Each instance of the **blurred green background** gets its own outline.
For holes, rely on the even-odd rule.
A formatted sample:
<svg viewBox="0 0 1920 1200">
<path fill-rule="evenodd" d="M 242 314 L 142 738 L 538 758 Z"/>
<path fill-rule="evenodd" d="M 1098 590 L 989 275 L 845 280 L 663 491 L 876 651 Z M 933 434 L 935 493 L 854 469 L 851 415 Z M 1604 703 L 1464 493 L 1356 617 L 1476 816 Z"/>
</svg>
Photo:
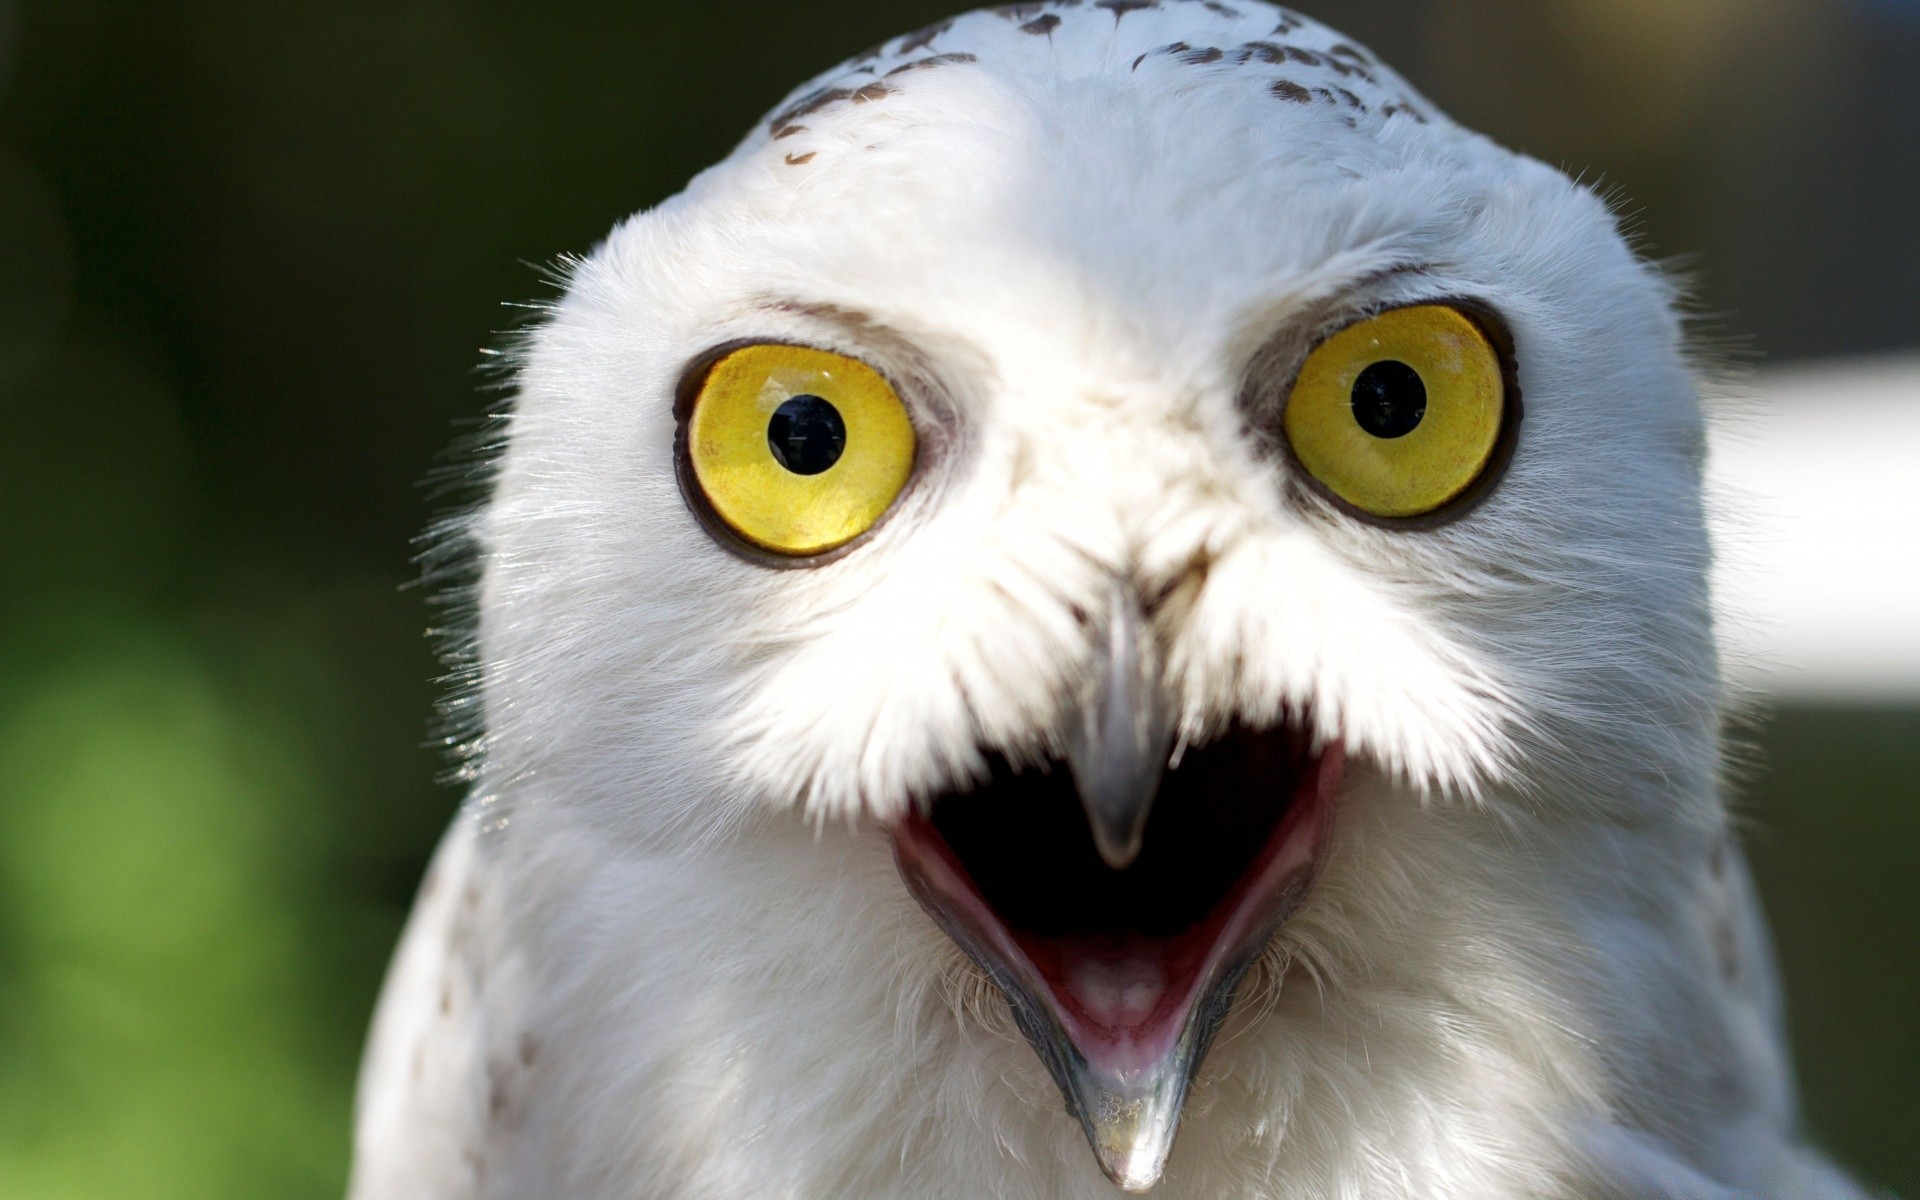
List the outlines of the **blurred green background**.
<svg viewBox="0 0 1920 1200">
<path fill-rule="evenodd" d="M 0 803 L 0 1199 L 336 1197 L 344 1180 L 352 1074 L 377 983 L 427 853 L 458 800 L 430 738 L 435 670 L 409 555 L 436 502 L 419 481 L 487 398 L 478 353 L 547 290 L 533 266 L 590 246 L 619 216 L 661 199 L 730 146 L 787 88 L 851 52 L 948 12 L 950 0 L 699 3 L 0 3 Z M 1309 9 L 1372 45 L 1466 123 L 1617 189 L 1650 254 L 1691 256 L 1710 330 L 1772 360 L 1920 346 L 1920 5 L 1902 0 L 1328 0 Z M 1870 1178 L 1920 1196 L 1920 708 L 1781 710 L 1756 729 L 1762 763 L 1748 789 L 1755 853 L 1786 965 L 1810 1120 L 1819 1137 Z"/>
</svg>

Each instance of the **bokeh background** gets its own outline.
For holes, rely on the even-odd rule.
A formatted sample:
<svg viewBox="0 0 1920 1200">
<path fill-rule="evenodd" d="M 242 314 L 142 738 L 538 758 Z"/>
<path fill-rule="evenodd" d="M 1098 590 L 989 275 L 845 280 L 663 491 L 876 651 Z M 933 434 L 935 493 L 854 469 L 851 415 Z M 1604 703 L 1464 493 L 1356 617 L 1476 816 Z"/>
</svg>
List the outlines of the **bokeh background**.
<svg viewBox="0 0 1920 1200">
<path fill-rule="evenodd" d="M 945 14 L 954 0 L 541 3 L 0 0 L 0 937 L 0 1198 L 337 1197 L 345 1175 L 352 1076 L 374 991 L 428 851 L 458 800 L 430 730 L 437 668 L 421 631 L 434 620 L 409 556 L 437 501 L 421 480 L 491 398 L 479 354 L 548 290 L 538 265 L 591 247 L 617 217 L 667 197 L 800 79 L 867 45 Z M 1718 349 L 1760 363 L 1920 347 L 1920 5 L 1910 0 L 1321 0 L 1309 10 L 1371 44 L 1460 119 L 1613 190 L 1650 255 L 1683 258 Z M 1785 965 L 1810 1124 L 1818 1137 L 1871 1180 L 1920 1195 L 1920 699 L 1783 701 L 1754 721 L 1744 809 Z"/>
</svg>

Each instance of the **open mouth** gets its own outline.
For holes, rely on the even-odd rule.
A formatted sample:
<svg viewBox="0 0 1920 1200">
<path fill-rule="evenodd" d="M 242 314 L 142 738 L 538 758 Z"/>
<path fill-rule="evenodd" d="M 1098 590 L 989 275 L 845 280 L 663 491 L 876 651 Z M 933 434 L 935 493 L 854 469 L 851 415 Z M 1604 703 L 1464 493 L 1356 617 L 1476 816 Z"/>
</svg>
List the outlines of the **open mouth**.
<svg viewBox="0 0 1920 1200">
<path fill-rule="evenodd" d="M 987 783 L 942 797 L 895 827 L 896 856 L 902 876 L 920 903 L 1006 994 L 1017 1021 L 1078 1115 L 1104 1171 L 1127 1191 L 1146 1191 L 1162 1172 L 1188 1086 L 1231 1002 L 1238 981 L 1303 897 L 1325 840 L 1344 757 L 1338 742 L 1316 750 L 1303 721 L 1261 730 L 1235 727 L 1219 740 L 1189 751 L 1159 779 L 1136 856 L 1123 867 L 1112 866 L 1096 844 L 1085 801 L 1064 762 L 1019 772 L 997 756 Z"/>
</svg>

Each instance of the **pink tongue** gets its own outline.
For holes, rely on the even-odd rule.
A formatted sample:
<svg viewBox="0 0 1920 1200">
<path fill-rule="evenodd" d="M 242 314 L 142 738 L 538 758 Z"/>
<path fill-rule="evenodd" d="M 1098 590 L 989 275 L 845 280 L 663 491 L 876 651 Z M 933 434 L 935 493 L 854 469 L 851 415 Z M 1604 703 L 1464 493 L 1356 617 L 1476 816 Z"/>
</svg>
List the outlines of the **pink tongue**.
<svg viewBox="0 0 1920 1200">
<path fill-rule="evenodd" d="M 1342 747 L 1334 742 L 1302 782 L 1301 801 L 1290 808 L 1248 876 L 1199 924 L 1173 936 L 1140 936 L 1043 938 L 1017 933 L 1011 935 L 1053 996 L 1062 1028 L 1089 1066 L 1113 1080 L 1127 1080 L 1164 1062 L 1178 1042 L 1203 989 L 1222 969 L 1225 955 L 1254 936 L 1260 922 L 1273 920 L 1273 908 L 1289 881 L 1303 879 L 1311 869 L 1334 792 L 1345 766 Z"/>
<path fill-rule="evenodd" d="M 1056 1001 L 1058 1019 L 1081 1055 L 1096 1069 L 1118 1076 L 1162 1062 L 1180 1036 L 1195 996 L 1210 940 L 1200 928 L 1174 938 L 1086 939 L 1018 939 Z"/>
<path fill-rule="evenodd" d="M 1094 1022 L 1107 1027 L 1136 1027 L 1146 1022 L 1163 1001 L 1169 983 L 1160 963 L 1144 958 L 1123 958 L 1108 960 L 1089 957 L 1069 966 L 1071 974 L 1065 985 L 1077 1006 Z"/>
</svg>

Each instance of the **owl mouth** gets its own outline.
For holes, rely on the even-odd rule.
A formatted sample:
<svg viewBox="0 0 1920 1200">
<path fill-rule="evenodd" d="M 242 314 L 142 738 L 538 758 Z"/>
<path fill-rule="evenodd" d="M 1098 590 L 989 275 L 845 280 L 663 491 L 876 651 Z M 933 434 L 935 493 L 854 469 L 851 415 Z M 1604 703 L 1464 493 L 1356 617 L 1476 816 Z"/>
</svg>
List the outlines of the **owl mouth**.
<svg viewBox="0 0 1920 1200">
<path fill-rule="evenodd" d="M 1236 726 L 1216 741 L 1188 752 L 1160 778 L 1135 859 L 1118 869 L 1102 856 L 1070 771 L 1059 761 L 1021 771 L 997 755 L 986 783 L 941 797 L 895 826 L 898 869 L 918 902 L 1004 991 L 1017 1023 L 1054 1076 L 1108 1176 L 1128 1191 L 1144 1191 L 1159 1178 L 1191 1080 L 1231 1004 L 1237 983 L 1303 898 L 1325 842 L 1344 759 L 1339 742 L 1316 749 L 1301 722 L 1260 730 Z"/>
</svg>

